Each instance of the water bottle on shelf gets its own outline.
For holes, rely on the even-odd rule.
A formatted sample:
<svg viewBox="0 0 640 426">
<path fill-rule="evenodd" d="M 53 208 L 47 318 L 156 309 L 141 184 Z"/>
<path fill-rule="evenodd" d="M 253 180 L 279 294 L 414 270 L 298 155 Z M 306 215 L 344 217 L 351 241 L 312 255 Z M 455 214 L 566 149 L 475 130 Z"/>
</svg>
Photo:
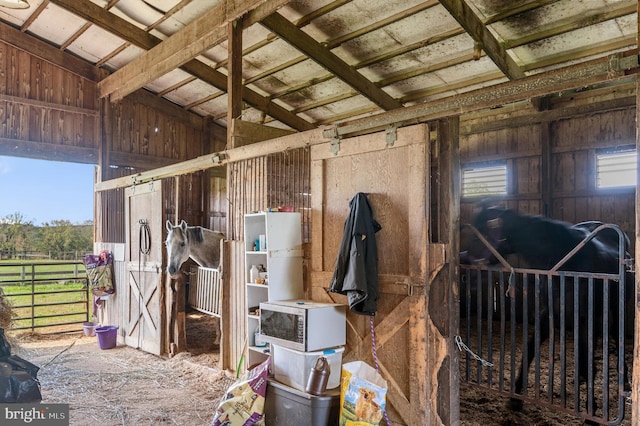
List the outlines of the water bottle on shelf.
<svg viewBox="0 0 640 426">
<path fill-rule="evenodd" d="M 254 284 L 257 282 L 255 281 L 259 279 L 259 270 L 257 266 L 258 265 L 252 265 L 250 271 L 249 275 L 250 277 L 250 283 Z"/>
</svg>

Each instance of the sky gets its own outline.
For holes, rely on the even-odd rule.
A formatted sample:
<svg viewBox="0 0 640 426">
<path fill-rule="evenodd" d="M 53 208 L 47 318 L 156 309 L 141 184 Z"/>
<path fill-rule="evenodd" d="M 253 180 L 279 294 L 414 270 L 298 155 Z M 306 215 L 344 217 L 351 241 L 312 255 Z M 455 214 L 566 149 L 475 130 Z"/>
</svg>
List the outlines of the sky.
<svg viewBox="0 0 640 426">
<path fill-rule="evenodd" d="M 0 156 L 0 219 L 15 213 L 21 213 L 25 222 L 29 221 L 38 226 L 46 222 L 50 223 L 54 220 L 67 220 L 74 224 L 79 224 L 93 220 L 93 182 L 95 165 L 26 159 L 22 158 L 6 156 Z"/>
</svg>

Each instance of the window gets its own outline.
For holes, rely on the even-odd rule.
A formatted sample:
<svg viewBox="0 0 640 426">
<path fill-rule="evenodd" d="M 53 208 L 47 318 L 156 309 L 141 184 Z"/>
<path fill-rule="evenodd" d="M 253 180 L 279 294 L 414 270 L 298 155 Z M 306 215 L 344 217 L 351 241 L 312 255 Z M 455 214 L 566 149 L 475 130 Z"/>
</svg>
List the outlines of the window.
<svg viewBox="0 0 640 426">
<path fill-rule="evenodd" d="M 636 149 L 627 149 L 597 153 L 596 160 L 596 170 L 597 188 L 610 188 L 636 186 L 637 165 L 636 154 Z"/>
<path fill-rule="evenodd" d="M 479 166 L 462 170 L 462 197 L 468 197 L 494 195 L 505 195 L 507 192 L 507 174 L 506 165 L 494 165 L 488 166 Z"/>
</svg>

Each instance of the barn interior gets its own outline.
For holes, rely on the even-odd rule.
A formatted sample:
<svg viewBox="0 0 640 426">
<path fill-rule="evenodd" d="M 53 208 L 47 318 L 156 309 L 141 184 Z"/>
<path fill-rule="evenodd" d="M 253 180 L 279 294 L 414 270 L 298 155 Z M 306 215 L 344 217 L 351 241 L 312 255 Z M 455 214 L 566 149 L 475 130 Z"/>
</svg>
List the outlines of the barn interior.
<svg viewBox="0 0 640 426">
<path fill-rule="evenodd" d="M 597 221 L 616 224 L 630 237 L 630 253 L 635 257 L 637 218 L 636 180 L 613 187 L 600 183 L 602 158 L 627 154 L 627 163 L 636 166 L 637 132 L 638 2 L 630 0 L 465 0 L 461 1 L 257 0 L 4 0 L 0 2 L 0 155 L 95 164 L 94 250 L 112 250 L 115 260 L 116 294 L 105 303 L 104 321 L 119 325 L 120 342 L 166 357 L 187 350 L 187 282 L 174 282 L 166 275 L 165 221 L 197 225 L 225 233 L 219 344 L 221 368 L 234 370 L 247 349 L 245 215 L 287 205 L 300 214 L 304 295 L 308 300 L 346 304 L 344 296 L 328 292 L 352 196 L 366 192 L 382 229 L 377 235 L 380 298 L 373 328 L 366 317 L 348 312 L 344 362 L 358 360 L 378 365 L 388 382 L 387 409 L 392 424 L 455 424 L 460 421 L 460 379 L 458 350 L 460 225 L 471 222 L 478 200 L 489 194 L 491 202 L 520 212 L 570 222 Z M 486 191 L 467 179 L 484 170 L 498 170 L 499 189 Z M 631 413 L 624 422 L 640 424 L 637 390 L 628 396 Z M 142 247 L 141 220 L 150 233 L 151 247 Z M 640 381 L 639 355 L 633 355 L 633 383 Z M 372 354 L 371 330 L 375 330 L 377 353 Z"/>
</svg>

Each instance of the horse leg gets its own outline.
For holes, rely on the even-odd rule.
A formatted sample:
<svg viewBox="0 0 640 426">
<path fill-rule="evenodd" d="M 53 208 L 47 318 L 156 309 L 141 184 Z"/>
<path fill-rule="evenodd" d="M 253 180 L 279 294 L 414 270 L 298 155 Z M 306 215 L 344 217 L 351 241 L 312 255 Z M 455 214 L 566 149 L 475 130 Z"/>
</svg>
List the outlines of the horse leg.
<svg viewBox="0 0 640 426">
<path fill-rule="evenodd" d="M 529 368 L 535 356 L 535 331 L 528 340 L 527 347 L 527 363 L 523 360 L 520 371 L 515 383 L 515 394 L 522 394 L 524 383 L 524 378 L 528 373 Z M 540 314 L 540 346 L 549 338 L 549 325 L 550 325 L 548 312 L 545 308 Z M 523 400 L 516 398 L 510 398 L 509 405 L 510 409 L 514 411 L 521 411 L 523 407 Z"/>
</svg>

